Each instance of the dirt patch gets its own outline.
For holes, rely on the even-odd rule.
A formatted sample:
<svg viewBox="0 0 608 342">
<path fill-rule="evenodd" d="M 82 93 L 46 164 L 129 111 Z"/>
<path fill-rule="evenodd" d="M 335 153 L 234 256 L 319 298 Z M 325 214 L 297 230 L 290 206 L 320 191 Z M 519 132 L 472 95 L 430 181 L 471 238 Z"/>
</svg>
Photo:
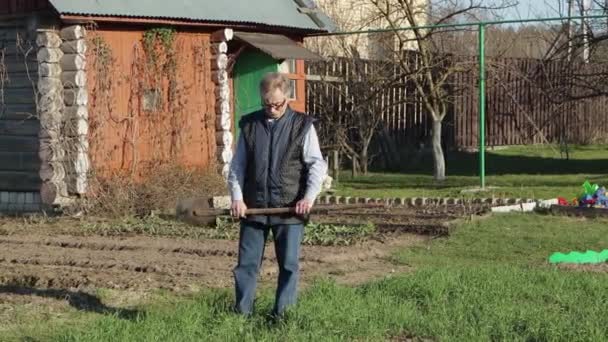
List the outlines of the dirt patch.
<svg viewBox="0 0 608 342">
<path fill-rule="evenodd" d="M 586 272 L 591 272 L 608 273 L 608 263 L 601 263 L 599 264 L 560 264 L 558 267 L 561 269 Z"/>
<path fill-rule="evenodd" d="M 197 240 L 143 237 L 80 237 L 67 235 L 45 236 L 29 234 L 4 236 L 0 238 L 0 284 L 32 288 L 82 288 L 147 289 L 168 289 L 177 291 L 190 290 L 202 287 L 227 287 L 232 285 L 232 269 L 235 265 L 237 241 L 213 240 L 201 241 Z M 333 247 L 303 246 L 301 263 L 304 282 L 318 276 L 329 276 L 348 283 L 355 283 L 366 280 L 372 275 L 390 274 L 396 268 L 386 259 L 395 248 L 419 243 L 426 238 L 413 235 L 402 235 L 383 242 L 373 241 L 360 246 Z M 268 243 L 261 274 L 262 281 L 274 279 L 277 271 L 273 247 Z"/>
<path fill-rule="evenodd" d="M 41 225 L 24 228 L 20 231 L 17 225 L 0 224 L 4 229 L 4 235 L 0 234 L 0 285 L 36 289 L 68 289 L 89 290 L 101 288 L 128 290 L 166 289 L 176 291 L 190 291 L 205 287 L 223 288 L 233 286 L 232 270 L 235 266 L 237 255 L 237 241 L 217 240 L 136 235 L 101 236 L 79 234 L 77 225 L 62 227 L 60 222 L 55 221 L 52 227 Z M 303 285 L 318 277 L 330 277 L 343 284 L 356 284 L 407 270 L 405 266 L 396 265 L 388 259 L 395 250 L 422 243 L 431 236 L 446 234 L 449 220 L 479 212 L 480 208 L 467 208 L 455 206 L 439 206 L 431 208 L 387 208 L 346 212 L 339 214 L 327 213 L 313 217 L 313 221 L 348 225 L 373 222 L 379 231 L 374 239 L 352 246 L 337 247 L 303 246 L 301 263 Z M 276 282 L 277 268 L 273 245 L 269 242 L 267 246 L 260 276 L 262 282 Z"/>
</svg>

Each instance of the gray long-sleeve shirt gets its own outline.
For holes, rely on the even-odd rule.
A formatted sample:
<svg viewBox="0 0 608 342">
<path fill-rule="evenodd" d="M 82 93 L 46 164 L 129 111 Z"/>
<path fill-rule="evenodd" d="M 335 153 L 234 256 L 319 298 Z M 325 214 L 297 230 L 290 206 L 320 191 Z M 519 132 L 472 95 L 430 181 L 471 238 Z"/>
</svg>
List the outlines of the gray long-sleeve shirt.
<svg viewBox="0 0 608 342">
<path fill-rule="evenodd" d="M 327 173 L 327 164 L 323 158 L 321 152 L 318 137 L 313 125 L 304 138 L 303 147 L 303 154 L 304 162 L 308 169 L 308 176 L 306 189 L 304 198 L 313 203 L 320 192 Z M 244 184 L 247 160 L 246 144 L 242 134 L 238 139 L 236 152 L 230 164 L 230 170 L 228 178 L 228 185 L 232 200 L 243 200 L 242 188 Z"/>
</svg>

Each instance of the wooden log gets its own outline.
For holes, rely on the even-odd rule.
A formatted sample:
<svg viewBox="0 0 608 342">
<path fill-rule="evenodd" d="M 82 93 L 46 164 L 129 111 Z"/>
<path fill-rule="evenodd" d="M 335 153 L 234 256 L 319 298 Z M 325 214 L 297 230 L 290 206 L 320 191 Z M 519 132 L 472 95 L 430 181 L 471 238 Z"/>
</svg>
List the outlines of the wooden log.
<svg viewBox="0 0 608 342">
<path fill-rule="evenodd" d="M 40 63 L 38 67 L 38 75 L 42 77 L 60 77 L 62 73 L 62 71 L 61 66 L 57 63 Z"/>
<path fill-rule="evenodd" d="M 37 89 L 40 94 L 46 94 L 55 92 L 56 93 L 63 90 L 63 85 L 60 79 L 55 77 L 39 77 L 37 84 Z"/>
<path fill-rule="evenodd" d="M 30 88 L 26 88 L 10 89 L 4 89 L 3 96 L 3 100 L 4 98 L 3 104 L 14 105 L 35 104 L 35 96 L 34 89 Z"/>
<path fill-rule="evenodd" d="M 33 136 L 37 137 L 40 130 L 40 122 L 32 120 L 18 121 L 20 120 L 0 120 L 0 136 L 8 135 L 21 136 Z"/>
<path fill-rule="evenodd" d="M 0 120 L 37 120 L 38 118 L 35 105 L 35 103 L 30 103 L 26 104 L 5 104 L 3 107 L 3 113 L 0 113 Z"/>
<path fill-rule="evenodd" d="M 25 57 L 29 60 L 36 60 L 35 47 L 34 45 L 30 46 L 26 45 L 18 44 L 15 42 L 8 42 L 4 40 L 0 39 L 3 43 L 2 49 L 4 53 L 5 60 L 10 60 L 10 59 L 22 61 Z"/>
<path fill-rule="evenodd" d="M 67 174 L 65 181 L 67 185 L 68 193 L 71 194 L 81 195 L 86 194 L 88 186 L 88 176 L 85 174 Z"/>
<path fill-rule="evenodd" d="M 40 188 L 40 192 L 42 203 L 49 205 L 63 205 L 70 202 L 68 196 L 69 196 L 65 182 L 54 183 L 50 182 L 43 182 Z"/>
<path fill-rule="evenodd" d="M 230 148 L 231 148 L 233 141 L 233 137 L 232 132 L 228 131 L 230 130 L 226 130 L 224 131 L 220 131 L 216 133 L 216 144 L 219 146 L 224 146 Z"/>
<path fill-rule="evenodd" d="M 0 152 L 0 171 L 33 171 L 37 172 L 40 168 L 41 163 L 37 152 L 14 152 Z"/>
<path fill-rule="evenodd" d="M 74 118 L 68 120 L 65 127 L 67 135 L 71 137 L 82 136 L 87 136 L 89 129 L 88 120 L 81 118 Z"/>
<path fill-rule="evenodd" d="M 225 54 L 221 54 L 216 56 L 212 60 L 212 70 L 224 70 L 227 68 L 228 62 L 228 56 Z"/>
<path fill-rule="evenodd" d="M 59 63 L 61 59 L 63 56 L 63 52 L 58 48 L 42 48 L 38 50 L 37 56 L 37 60 L 41 63 Z"/>
<path fill-rule="evenodd" d="M 62 135 L 60 129 L 46 129 L 42 127 L 41 128 L 38 137 L 42 140 L 46 140 L 55 141 L 60 139 Z M 59 126 L 60 128 L 60 125 L 56 125 Z"/>
<path fill-rule="evenodd" d="M 25 89 L 23 88 L 32 89 L 36 89 L 39 78 L 35 75 L 28 76 L 24 73 L 11 73 L 8 80 L 4 84 L 4 89 Z"/>
<path fill-rule="evenodd" d="M 15 151 L 28 152 L 37 152 L 39 148 L 39 142 L 38 137 L 32 137 L 10 136 L 0 136 L 0 152 L 11 152 Z"/>
<path fill-rule="evenodd" d="M 85 175 L 89 172 L 90 166 L 90 165 L 87 153 L 78 153 L 74 161 L 74 167 L 76 174 L 81 175 Z"/>
<path fill-rule="evenodd" d="M 216 104 L 216 114 L 219 116 L 230 116 L 230 105 L 229 101 L 221 100 Z"/>
<path fill-rule="evenodd" d="M 73 71 L 63 72 L 61 75 L 61 79 L 63 83 L 65 88 L 69 88 L 84 87 L 86 86 L 86 73 L 81 70 L 79 71 Z"/>
<path fill-rule="evenodd" d="M 88 119 L 88 108 L 85 106 L 69 106 L 64 108 L 64 117 L 69 120 L 69 119 L 73 119 L 78 118 Z"/>
<path fill-rule="evenodd" d="M 27 171 L 0 171 L 0 189 L 3 191 L 28 192 L 30 191 L 35 192 L 39 191 L 41 186 L 42 182 L 37 172 Z"/>
<path fill-rule="evenodd" d="M 66 41 L 61 45 L 61 49 L 64 53 L 69 54 L 78 54 L 85 55 L 87 51 L 87 47 L 86 40 L 84 39 L 80 39 L 76 40 Z"/>
<path fill-rule="evenodd" d="M 224 148 L 218 156 L 219 161 L 224 164 L 228 164 L 231 162 L 233 155 L 232 149 L 228 147 L 224 147 Z"/>
<path fill-rule="evenodd" d="M 79 54 L 64 54 L 60 62 L 61 67 L 64 72 L 68 71 L 72 71 L 85 70 L 86 66 L 86 60 L 84 56 Z"/>
<path fill-rule="evenodd" d="M 35 79 L 38 71 L 39 66 L 39 62 L 35 59 L 35 55 L 32 59 L 12 60 L 5 60 L 4 63 L 5 70 L 11 75 L 14 73 L 23 73 L 28 74 L 31 78 Z"/>
<path fill-rule="evenodd" d="M 80 87 L 76 88 L 71 88 L 65 89 L 63 94 L 65 106 L 87 106 L 88 102 L 88 91 L 86 87 Z"/>
<path fill-rule="evenodd" d="M 47 162 L 56 161 L 64 161 L 66 157 L 65 150 L 61 146 L 57 146 L 56 140 L 40 139 L 40 147 L 38 151 L 38 155 L 40 159 L 43 163 Z"/>
<path fill-rule="evenodd" d="M 63 96 L 57 95 L 59 94 L 49 93 L 50 94 L 45 94 L 41 96 L 38 102 L 38 110 L 37 112 L 40 118 L 46 115 L 54 113 L 61 112 L 63 108 Z"/>
<path fill-rule="evenodd" d="M 226 164 L 222 166 L 222 168 L 221 173 L 224 179 L 227 179 L 229 175 L 230 169 L 230 164 Z"/>
<path fill-rule="evenodd" d="M 37 36 L 36 41 L 37 46 L 41 47 L 54 48 L 58 48 L 61 46 L 62 42 L 61 38 L 58 33 L 59 32 L 46 31 L 42 31 L 44 32 L 39 32 Z"/>
<path fill-rule="evenodd" d="M 212 49 L 211 50 L 214 55 L 222 54 L 226 54 L 228 51 L 228 46 L 227 42 L 223 41 L 212 45 Z"/>
<path fill-rule="evenodd" d="M 86 31 L 83 26 L 78 25 L 74 25 L 72 26 L 66 27 L 61 30 L 60 33 L 61 38 L 66 41 L 78 40 L 84 38 L 86 35 Z"/>
<path fill-rule="evenodd" d="M 216 87 L 215 92 L 216 99 L 220 101 L 229 101 L 230 99 L 230 89 L 226 82 Z"/>
<path fill-rule="evenodd" d="M 41 180 L 45 182 L 49 181 L 52 182 L 59 182 L 64 180 L 66 173 L 64 166 L 62 161 L 56 161 L 46 162 L 42 161 L 40 169 L 39 174 Z"/>
<path fill-rule="evenodd" d="M 229 81 L 228 80 L 228 73 L 224 70 L 220 70 L 212 73 L 212 81 L 217 84 L 218 84 Z"/>
<path fill-rule="evenodd" d="M 234 35 L 234 31 L 230 28 L 226 28 L 221 30 L 216 31 L 211 34 L 211 41 L 214 42 L 227 42 L 233 39 Z"/>
<path fill-rule="evenodd" d="M 219 131 L 229 131 L 231 128 L 231 120 L 230 116 L 218 116 L 216 122 L 216 129 Z"/>
</svg>

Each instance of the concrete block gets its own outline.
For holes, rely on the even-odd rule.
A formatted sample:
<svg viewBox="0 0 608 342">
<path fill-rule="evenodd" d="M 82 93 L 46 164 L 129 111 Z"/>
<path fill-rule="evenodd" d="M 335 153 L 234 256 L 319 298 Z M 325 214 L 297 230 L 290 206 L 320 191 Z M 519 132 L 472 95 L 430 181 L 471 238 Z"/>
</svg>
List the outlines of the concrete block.
<svg viewBox="0 0 608 342">
<path fill-rule="evenodd" d="M 231 206 L 231 200 L 230 196 L 214 196 L 212 200 L 212 204 L 213 208 L 218 209 L 229 209 Z"/>
<path fill-rule="evenodd" d="M 553 199 L 545 200 L 542 200 L 538 201 L 537 206 L 539 208 L 549 208 L 553 205 L 557 205 L 559 202 L 557 198 Z"/>
<path fill-rule="evenodd" d="M 494 207 L 490 210 L 494 213 L 498 213 L 519 212 L 530 212 L 534 211 L 537 205 L 536 203 L 519 203 L 519 204 L 504 206 Z"/>
<path fill-rule="evenodd" d="M 0 203 L 9 203 L 9 192 L 3 191 L 4 192 L 0 192 Z"/>
</svg>

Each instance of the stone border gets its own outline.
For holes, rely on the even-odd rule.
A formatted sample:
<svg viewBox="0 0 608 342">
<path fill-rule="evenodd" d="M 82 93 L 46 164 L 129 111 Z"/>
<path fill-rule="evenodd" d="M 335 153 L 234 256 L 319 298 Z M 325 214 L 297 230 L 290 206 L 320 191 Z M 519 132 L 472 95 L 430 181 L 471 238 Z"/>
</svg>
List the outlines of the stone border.
<svg viewBox="0 0 608 342">
<path fill-rule="evenodd" d="M 507 198 L 476 198 L 472 199 L 454 198 L 426 198 L 422 197 L 404 198 L 377 198 L 355 197 L 335 196 L 323 195 L 318 197 L 315 203 L 319 205 L 344 204 L 384 204 L 396 206 L 421 207 L 426 206 L 449 205 L 464 205 L 485 204 L 493 207 L 507 204 L 520 206 L 529 203 L 537 203 L 537 200 L 531 199 Z M 226 209 L 230 207 L 230 196 L 217 196 L 212 199 L 212 207 L 217 208 Z"/>
<path fill-rule="evenodd" d="M 415 207 L 445 205 L 466 205 L 483 204 L 491 206 L 498 206 L 508 204 L 516 205 L 514 204 L 535 203 L 536 199 L 506 198 L 443 198 L 409 197 L 407 198 L 378 198 L 356 197 L 335 196 L 324 195 L 317 197 L 316 204 L 355 204 L 359 203 L 364 204 L 368 203 Z"/>
<path fill-rule="evenodd" d="M 86 31 L 80 24 L 63 28 L 60 33 L 63 42 L 60 47 L 63 53 L 60 63 L 62 71 L 63 92 L 65 108 L 64 118 L 66 122 L 64 134 L 69 143 L 66 161 L 66 183 L 70 194 L 82 195 L 86 193 L 88 184 L 89 162 L 88 152 L 89 148 L 88 133 L 89 129 L 88 116 L 88 96 L 86 68 L 86 57 L 87 45 L 85 40 Z"/>
<path fill-rule="evenodd" d="M 230 87 L 228 71 L 228 63 L 229 59 L 227 54 L 228 48 L 228 42 L 233 39 L 234 33 L 232 29 L 228 28 L 214 32 L 211 36 L 212 48 L 212 58 L 211 60 L 212 78 L 215 85 L 216 115 L 216 133 L 217 157 L 220 164 L 222 174 L 226 180 L 229 172 L 229 167 L 233 154 L 232 146 L 234 139 L 231 129 L 232 119 L 230 101 Z"/>
</svg>

